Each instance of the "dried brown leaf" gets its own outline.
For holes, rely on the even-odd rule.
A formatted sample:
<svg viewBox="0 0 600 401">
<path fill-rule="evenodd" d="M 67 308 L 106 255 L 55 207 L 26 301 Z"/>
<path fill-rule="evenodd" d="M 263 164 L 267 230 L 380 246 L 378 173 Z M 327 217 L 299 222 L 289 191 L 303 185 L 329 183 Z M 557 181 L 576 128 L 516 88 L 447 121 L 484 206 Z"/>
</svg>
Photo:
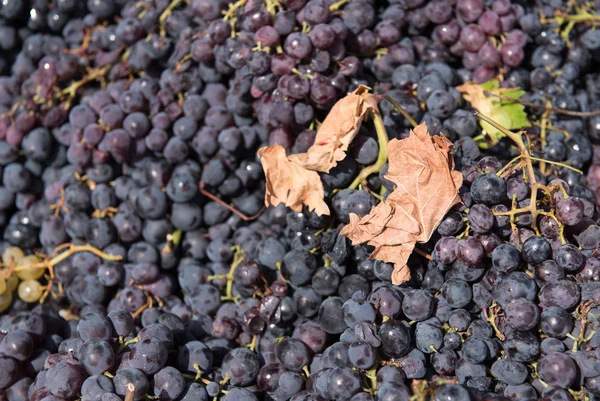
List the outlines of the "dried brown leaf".
<svg viewBox="0 0 600 401">
<path fill-rule="evenodd" d="M 336 102 L 321 125 L 316 135 L 314 144 L 310 147 L 306 153 L 290 155 L 288 159 L 310 170 L 328 173 L 337 163 L 345 158 L 348 147 L 357 134 L 362 123 L 370 110 L 377 110 L 378 95 L 367 94 L 368 87 L 361 85 L 355 91 Z"/>
<path fill-rule="evenodd" d="M 283 147 L 276 144 L 271 146 L 261 148 L 258 152 L 266 178 L 265 206 L 276 205 L 283 203 L 295 211 L 301 211 L 303 204 L 320 215 L 329 214 L 329 209 L 327 205 L 324 201 L 324 189 L 320 178 L 317 172 L 308 170 L 289 160 Z"/>
<path fill-rule="evenodd" d="M 407 261 L 417 242 L 427 242 L 448 210 L 459 201 L 458 190 L 462 183 L 462 173 L 453 170 L 453 159 L 451 153 L 451 142 L 442 135 L 431 137 L 424 123 L 415 128 L 405 140 L 393 140 L 388 144 L 389 168 L 386 178 L 396 184 L 396 189 L 367 215 L 361 218 L 354 214 L 350 216 L 350 222 L 340 233 L 349 237 L 354 245 L 366 242 L 375 247 L 375 251 L 371 254 L 372 258 L 396 264 L 392 278 L 393 284 L 400 284 L 410 279 L 410 272 L 406 265 Z"/>
<path fill-rule="evenodd" d="M 277 144 L 259 149 L 258 153 L 266 176 L 266 183 L 265 206 L 270 206 L 282 203 L 296 211 L 301 211 L 303 204 L 320 215 L 329 215 L 329 209 L 324 200 L 324 189 L 318 172 L 328 172 L 346 157 L 346 152 L 351 142 L 357 134 L 363 121 L 370 110 L 377 110 L 378 95 L 367 94 L 369 88 L 361 85 L 352 93 L 343 98 L 335 104 L 321 125 L 315 138 L 315 142 L 306 153 L 286 156 L 284 149 Z"/>
</svg>

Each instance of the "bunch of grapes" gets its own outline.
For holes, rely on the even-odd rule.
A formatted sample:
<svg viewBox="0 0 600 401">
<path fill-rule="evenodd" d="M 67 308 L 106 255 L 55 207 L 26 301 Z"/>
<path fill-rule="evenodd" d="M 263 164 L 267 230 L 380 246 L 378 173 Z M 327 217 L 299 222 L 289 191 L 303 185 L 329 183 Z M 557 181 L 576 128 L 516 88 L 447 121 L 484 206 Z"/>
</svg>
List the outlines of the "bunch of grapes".
<svg viewBox="0 0 600 401">
<path fill-rule="evenodd" d="M 599 222 L 600 160 L 599 19 L 592 4 L 574 1 L 454 0 L 185 0 L 2 0 L 0 12 L 0 401 L 127 401 L 150 400 L 203 401 L 358 401 L 593 400 L 600 397 L 600 283 L 600 231 Z M 453 142 L 453 163 L 463 176 L 459 203 L 444 216 L 428 242 L 422 243 L 408 261 L 411 279 L 397 286 L 392 283 L 394 265 L 370 258 L 373 247 L 353 244 L 340 233 L 353 213 L 362 218 L 396 189 L 380 159 L 387 139 L 403 139 L 421 122 L 433 136 L 442 133 Z M 338 166 L 319 175 L 331 216 L 264 205 L 266 182 L 257 151 L 264 146 L 280 144 L 288 155 L 306 152 L 333 105 L 362 84 L 388 99 L 380 104 L 384 131 L 364 123 Z M 518 133 L 505 130 L 508 121 L 488 121 L 502 133 L 492 148 L 475 109 L 455 87 L 469 82 L 480 83 L 497 80 L 496 101 L 524 108 L 527 127 Z M 519 99 L 502 99 L 504 89 L 523 92 Z"/>
</svg>

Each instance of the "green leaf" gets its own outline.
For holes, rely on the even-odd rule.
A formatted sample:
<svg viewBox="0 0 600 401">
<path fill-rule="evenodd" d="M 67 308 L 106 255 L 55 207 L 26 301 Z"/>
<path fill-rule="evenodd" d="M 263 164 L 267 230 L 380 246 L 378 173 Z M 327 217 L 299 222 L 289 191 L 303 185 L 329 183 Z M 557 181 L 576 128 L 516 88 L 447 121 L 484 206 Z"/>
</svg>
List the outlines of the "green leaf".
<svg viewBox="0 0 600 401">
<path fill-rule="evenodd" d="M 511 104 L 507 104 L 502 107 L 506 110 L 510 117 L 511 123 L 510 129 L 512 130 L 525 128 L 526 127 L 530 127 L 531 125 L 527 117 L 527 115 L 522 105 L 517 103 L 513 103 Z"/>
<path fill-rule="evenodd" d="M 521 98 L 526 92 L 519 88 L 501 88 L 498 80 L 492 80 L 482 84 L 468 83 L 456 88 L 462 93 L 465 100 L 469 101 L 474 109 L 490 118 L 507 129 L 511 130 L 517 130 L 531 126 L 523 105 L 493 96 L 494 94 L 517 100 Z M 487 135 L 483 135 L 476 138 L 480 147 L 486 149 L 495 145 L 505 135 L 497 129 L 481 120 L 480 125 Z"/>
<path fill-rule="evenodd" d="M 490 80 L 480 85 L 483 90 L 490 91 L 501 88 L 500 87 L 500 84 L 498 80 Z"/>
</svg>

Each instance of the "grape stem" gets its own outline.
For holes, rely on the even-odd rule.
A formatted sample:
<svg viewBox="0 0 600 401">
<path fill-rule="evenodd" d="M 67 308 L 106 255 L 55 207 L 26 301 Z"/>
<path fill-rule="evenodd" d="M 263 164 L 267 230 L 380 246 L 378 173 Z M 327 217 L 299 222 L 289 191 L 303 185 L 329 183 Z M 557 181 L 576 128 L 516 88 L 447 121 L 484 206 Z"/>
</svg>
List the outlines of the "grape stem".
<svg viewBox="0 0 600 401">
<path fill-rule="evenodd" d="M 73 82 L 69 86 L 58 92 L 56 97 L 60 99 L 66 96 L 68 97 L 67 102 L 67 107 L 70 108 L 70 103 L 76 95 L 78 90 L 88 83 L 92 82 L 104 77 L 108 73 L 112 67 L 112 63 L 100 68 L 91 69 L 88 75 L 84 76 L 81 80 Z"/>
<path fill-rule="evenodd" d="M 137 343 L 139 341 L 139 337 L 135 337 L 131 339 L 122 343 L 119 348 L 118 352 L 120 353 L 130 345 Z"/>
<path fill-rule="evenodd" d="M 201 193 L 210 199 L 218 203 L 245 221 L 251 221 L 259 217 L 266 207 L 263 206 L 259 212 L 251 216 L 247 216 L 238 210 L 231 206 L 221 199 L 216 196 L 205 189 L 205 183 L 201 180 L 199 184 L 199 189 Z"/>
<path fill-rule="evenodd" d="M 124 401 L 134 401 L 135 393 L 135 386 L 131 383 L 130 382 L 127 386 L 127 392 Z"/>
<path fill-rule="evenodd" d="M 56 203 L 49 206 L 49 209 L 54 211 L 54 216 L 59 216 L 60 212 L 66 213 L 70 212 L 68 208 L 65 204 L 65 192 L 63 188 L 61 188 L 60 191 L 60 197 L 58 201 Z"/>
<path fill-rule="evenodd" d="M 590 23 L 593 25 L 600 21 L 600 15 L 593 14 L 589 13 L 585 7 L 576 5 L 573 7 L 575 10 L 575 14 L 569 14 L 565 12 L 557 11 L 555 14 L 554 18 L 546 19 L 542 13 L 540 20 L 542 23 L 547 24 L 553 20 L 561 27 L 566 21 L 566 26 L 560 30 L 560 34 L 565 40 L 568 47 L 572 44 L 569 38 L 570 33 L 577 23 Z"/>
<path fill-rule="evenodd" d="M 387 95 L 382 95 L 382 98 L 386 100 L 390 103 L 391 103 L 395 110 L 401 114 L 406 120 L 410 122 L 414 129 L 418 124 L 410 114 L 391 97 Z"/>
<path fill-rule="evenodd" d="M 165 24 L 166 20 L 172 13 L 172 11 L 184 0 L 172 0 L 162 13 L 159 18 L 160 30 L 160 35 L 164 37 L 165 35 L 166 37 L 166 31 Z"/>
<path fill-rule="evenodd" d="M 374 123 L 379 145 L 379 151 L 377 159 L 375 163 L 363 169 L 348 188 L 356 189 L 361 184 L 365 183 L 369 175 L 380 172 L 387 162 L 388 156 L 388 148 L 387 150 L 388 138 L 381 115 L 378 110 L 371 111 L 371 113 Z"/>
<path fill-rule="evenodd" d="M 88 49 L 91 40 L 92 28 L 90 27 L 91 28 L 86 28 L 84 31 L 84 36 L 82 42 L 82 44 L 78 47 L 74 49 L 67 49 L 63 51 L 67 54 L 72 54 L 76 55 L 83 56 Z"/>
<path fill-rule="evenodd" d="M 237 303 L 237 297 L 232 296 L 233 287 L 234 273 L 236 269 L 241 263 L 244 259 L 244 253 L 242 249 L 238 246 L 234 246 L 230 249 L 234 250 L 234 254 L 233 261 L 230 267 L 230 271 L 226 274 L 220 275 L 211 275 L 206 278 L 210 281 L 215 280 L 226 280 L 226 284 L 225 295 L 220 298 L 224 301 L 231 300 Z"/>
<path fill-rule="evenodd" d="M 251 342 L 248 344 L 246 344 L 246 346 L 250 351 L 255 352 L 256 347 L 258 340 L 258 339 L 257 335 L 253 335 Z"/>
<path fill-rule="evenodd" d="M 531 156 L 530 149 L 531 147 L 527 137 L 527 145 L 523 139 L 523 132 L 513 133 L 488 117 L 480 113 L 476 113 L 477 116 L 499 130 L 515 143 L 520 150 L 521 154 L 513 159 L 496 174 L 499 176 L 506 176 L 505 169 L 510 173 L 522 168 L 525 181 L 529 183 L 531 190 L 530 203 L 526 206 L 517 209 L 516 197 L 513 197 L 512 206 L 510 211 L 503 212 L 493 211 L 494 216 L 510 216 L 510 222 L 513 232 L 516 232 L 516 215 L 521 214 L 530 213 L 532 219 L 531 226 L 538 236 L 540 234 L 537 225 L 537 220 L 539 215 L 543 215 L 551 217 L 558 223 L 560 230 L 560 238 L 563 244 L 566 243 L 563 233 L 565 227 L 554 216 L 553 211 L 549 212 L 538 210 L 538 192 L 544 192 L 544 199 L 540 199 L 540 202 L 551 200 L 552 198 L 551 190 L 560 188 L 564 194 L 565 200 L 568 196 L 564 188 L 557 186 L 546 186 L 540 183 L 536 182 L 532 161 L 544 162 L 571 169 L 581 174 L 582 172 L 579 170 L 567 165 Z"/>
<path fill-rule="evenodd" d="M 166 254 L 171 253 L 176 249 L 180 242 L 182 238 L 182 232 L 180 229 L 176 229 L 172 234 L 167 234 L 166 240 L 167 240 L 164 246 L 161 251 L 162 254 Z"/>
<path fill-rule="evenodd" d="M 330 5 L 329 8 L 330 12 L 334 12 L 337 11 L 343 6 L 347 3 L 348 3 L 352 0 L 340 0 Z"/>
<path fill-rule="evenodd" d="M 374 394 L 376 393 L 378 388 L 377 381 L 376 372 L 376 368 L 372 368 L 365 373 L 365 376 L 368 380 L 368 386 L 370 390 L 371 393 Z"/>
<path fill-rule="evenodd" d="M 54 265 L 55 266 L 74 254 L 80 252 L 89 252 L 103 259 L 110 261 L 118 261 L 123 258 L 119 255 L 111 255 L 103 252 L 89 244 L 83 245 L 77 245 L 69 244 L 68 250 L 57 255 L 48 260 L 21 266 L 17 266 L 13 268 L 13 271 L 22 271 L 43 268 L 48 268 L 52 278 L 54 277 L 53 272 Z M 64 244 L 58 247 L 65 248 Z"/>
<path fill-rule="evenodd" d="M 523 135 L 522 131 L 520 131 L 516 134 L 507 129 L 496 122 L 490 118 L 480 113 L 476 112 L 475 115 L 479 118 L 483 120 L 491 125 L 500 131 L 515 143 L 519 149 L 521 153 L 521 157 L 526 158 L 525 162 L 531 183 L 535 183 L 535 176 L 532 164 L 530 160 L 527 160 L 531 157 L 528 147 L 523 140 L 522 134 Z"/>
<path fill-rule="evenodd" d="M 137 14 L 137 18 L 140 19 L 144 17 L 149 9 L 149 5 L 147 4 L 143 1 L 138 1 L 135 5 L 136 8 L 140 8 L 142 10 Z"/>
<path fill-rule="evenodd" d="M 579 322 L 579 333 L 577 337 L 576 337 L 569 333 L 568 332 L 567 337 L 573 340 L 572 352 L 577 352 L 581 344 L 585 343 L 591 340 L 594 335 L 596 334 L 596 330 L 592 330 L 588 336 L 585 336 L 587 320 L 587 315 L 590 309 L 597 306 L 593 300 L 588 300 L 584 304 L 577 306 L 576 312 Z"/>
<path fill-rule="evenodd" d="M 428 253 L 423 251 L 416 247 L 413 250 L 414 252 L 427 259 L 428 260 L 432 260 L 432 256 Z"/>
<path fill-rule="evenodd" d="M 550 113 L 547 109 L 542 115 L 541 117 L 540 130 L 540 137 L 542 150 L 546 148 L 547 142 L 546 138 L 548 121 L 548 117 Z M 546 165 L 545 161 L 541 161 L 539 166 L 541 173 L 545 175 L 546 169 Z M 548 101 L 547 104 L 548 106 Z"/>
<path fill-rule="evenodd" d="M 489 322 L 497 336 L 499 340 L 503 341 L 505 340 L 505 336 L 500 330 L 497 325 L 496 321 L 498 312 L 501 308 L 494 303 L 488 308 L 483 308 L 483 312 L 487 321 Z"/>
<path fill-rule="evenodd" d="M 178 61 L 175 68 L 175 72 L 178 74 L 182 72 L 183 66 L 185 63 L 191 59 L 192 59 L 192 55 L 191 53 L 187 53 Z"/>
<path fill-rule="evenodd" d="M 363 169 L 348 188 L 355 189 L 360 185 L 365 183 L 369 175 L 380 172 L 387 162 L 388 156 L 387 143 L 388 145 L 388 136 L 379 109 L 371 111 L 371 114 L 373 119 L 379 145 L 379 151 L 377 160 L 374 164 Z M 381 98 L 386 100 L 391 103 L 395 110 L 404 116 L 411 124 L 413 128 L 417 126 L 417 123 L 408 112 L 401 107 L 394 99 L 387 95 L 380 95 Z"/>
</svg>

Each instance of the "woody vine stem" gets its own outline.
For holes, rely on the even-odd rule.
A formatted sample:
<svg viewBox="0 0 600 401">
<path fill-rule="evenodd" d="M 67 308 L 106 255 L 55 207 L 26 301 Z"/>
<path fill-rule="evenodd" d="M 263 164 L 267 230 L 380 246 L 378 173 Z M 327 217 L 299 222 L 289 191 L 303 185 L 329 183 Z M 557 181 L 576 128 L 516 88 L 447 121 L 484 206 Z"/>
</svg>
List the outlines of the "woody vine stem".
<svg viewBox="0 0 600 401">
<path fill-rule="evenodd" d="M 581 174 L 581 171 L 569 165 L 535 157 L 531 155 L 531 145 L 524 140 L 524 132 L 513 133 L 490 118 L 477 112 L 477 117 L 493 126 L 504 134 L 508 138 L 514 142 L 520 151 L 520 155 L 508 162 L 496 175 L 502 178 L 520 169 L 523 170 L 523 177 L 525 181 L 529 183 L 531 190 L 530 203 L 526 207 L 516 208 L 516 199 L 513 199 L 511 210 L 505 212 L 493 211 L 494 216 L 506 216 L 510 217 L 511 230 L 516 231 L 516 225 L 517 215 L 522 214 L 530 213 L 532 218 L 531 227 L 538 235 L 537 219 L 540 215 L 552 218 L 558 225 L 560 229 L 560 238 L 563 244 L 566 243 L 563 235 L 564 225 L 554 216 L 554 210 L 546 211 L 538 209 L 538 203 L 542 202 L 546 203 L 550 203 L 552 190 L 561 190 L 565 199 L 569 196 L 566 192 L 560 185 L 553 185 L 547 186 L 536 181 L 533 165 L 533 161 L 542 162 L 555 165 L 573 170 Z M 544 197 L 538 200 L 540 190 Z"/>
</svg>

